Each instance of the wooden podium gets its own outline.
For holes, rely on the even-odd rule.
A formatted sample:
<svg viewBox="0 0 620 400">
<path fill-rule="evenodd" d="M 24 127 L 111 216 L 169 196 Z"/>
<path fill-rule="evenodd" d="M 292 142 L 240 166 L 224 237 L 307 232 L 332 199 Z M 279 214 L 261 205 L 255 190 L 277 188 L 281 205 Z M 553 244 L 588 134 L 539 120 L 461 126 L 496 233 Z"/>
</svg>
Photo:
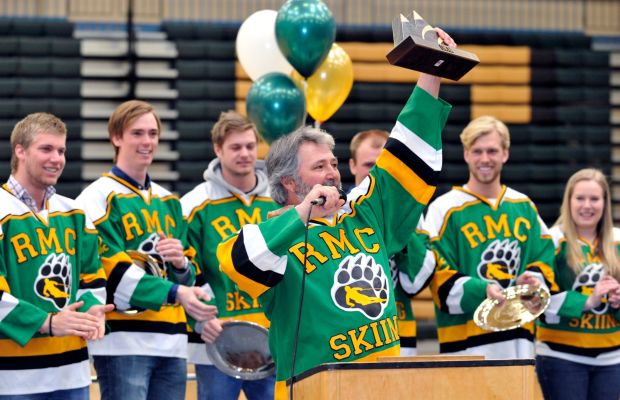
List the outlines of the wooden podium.
<svg viewBox="0 0 620 400">
<path fill-rule="evenodd" d="M 536 380 L 533 360 L 485 360 L 479 357 L 424 356 L 426 357 L 392 357 L 386 361 L 362 363 L 340 363 L 324 364 L 298 375 L 294 384 L 294 399 L 299 400 L 354 400 L 429 399 L 457 399 L 461 400 L 500 399 L 512 400 L 523 399 L 531 400 L 536 398 Z"/>
</svg>

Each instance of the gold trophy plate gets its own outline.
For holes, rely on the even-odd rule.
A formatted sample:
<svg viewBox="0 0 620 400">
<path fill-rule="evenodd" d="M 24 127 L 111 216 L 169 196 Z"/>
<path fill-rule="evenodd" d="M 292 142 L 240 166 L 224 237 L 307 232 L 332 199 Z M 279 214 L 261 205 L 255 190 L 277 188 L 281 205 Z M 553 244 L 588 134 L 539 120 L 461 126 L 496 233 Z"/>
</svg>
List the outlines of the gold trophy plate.
<svg viewBox="0 0 620 400">
<path fill-rule="evenodd" d="M 497 299 L 486 299 L 480 304 L 474 313 L 474 322 L 483 329 L 493 331 L 503 331 L 517 328 L 534 320 L 542 314 L 550 304 L 550 294 L 545 288 L 541 287 L 536 288 L 529 285 L 518 285 L 507 288 L 502 291 L 505 297 L 505 301 L 500 305 Z"/>
<path fill-rule="evenodd" d="M 161 262 L 160 262 L 154 257 L 146 253 L 141 252 L 136 250 L 126 250 L 126 252 L 132 260 L 133 264 L 144 270 L 146 273 L 154 276 L 160 278 L 165 278 L 166 276 L 165 268 Z"/>
</svg>

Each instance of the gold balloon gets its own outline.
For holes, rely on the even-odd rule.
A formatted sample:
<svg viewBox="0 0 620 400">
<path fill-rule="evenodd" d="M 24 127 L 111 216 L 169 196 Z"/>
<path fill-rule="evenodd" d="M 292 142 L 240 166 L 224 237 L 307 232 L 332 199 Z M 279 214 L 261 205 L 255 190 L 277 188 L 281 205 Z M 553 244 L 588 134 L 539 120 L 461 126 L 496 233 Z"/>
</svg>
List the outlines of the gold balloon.
<svg viewBox="0 0 620 400">
<path fill-rule="evenodd" d="M 351 60 L 349 56 L 343 48 L 334 43 L 327 57 L 315 72 L 304 83 L 304 79 L 298 72 L 294 71 L 292 75 L 293 79 L 299 87 L 303 89 L 305 93 L 308 113 L 317 121 L 323 122 L 329 119 L 342 105 L 350 93 L 353 83 L 353 68 Z"/>
<path fill-rule="evenodd" d="M 262 140 L 258 143 L 257 149 L 257 153 L 258 159 L 263 160 L 265 159 L 269 151 L 270 146 L 269 145 L 266 141 Z"/>
</svg>

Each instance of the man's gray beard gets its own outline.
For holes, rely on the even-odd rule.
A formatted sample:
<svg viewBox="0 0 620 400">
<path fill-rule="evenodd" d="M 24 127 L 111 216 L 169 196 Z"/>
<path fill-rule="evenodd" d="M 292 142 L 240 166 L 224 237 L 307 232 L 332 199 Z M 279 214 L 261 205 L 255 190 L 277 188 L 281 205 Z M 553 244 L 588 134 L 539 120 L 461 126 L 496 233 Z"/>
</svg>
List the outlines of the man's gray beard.
<svg viewBox="0 0 620 400">
<path fill-rule="evenodd" d="M 296 188 L 295 193 L 298 198 L 300 202 L 303 201 L 312 189 L 313 188 L 306 184 L 297 176 L 295 178 Z M 341 190 L 341 185 L 338 185 L 335 180 L 331 179 L 322 184 L 325 186 L 333 186 L 337 187 Z"/>
</svg>

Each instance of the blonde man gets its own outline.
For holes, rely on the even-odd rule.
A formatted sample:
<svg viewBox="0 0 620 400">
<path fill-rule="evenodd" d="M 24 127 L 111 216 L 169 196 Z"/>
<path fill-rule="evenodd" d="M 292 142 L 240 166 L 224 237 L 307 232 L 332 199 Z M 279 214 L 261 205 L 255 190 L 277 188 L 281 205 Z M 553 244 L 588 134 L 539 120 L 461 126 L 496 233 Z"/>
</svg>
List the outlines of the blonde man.
<svg viewBox="0 0 620 400">
<path fill-rule="evenodd" d="M 12 159 L 12 173 L 0 191 L 0 311 L 0 398 L 21 399 L 39 398 L 52 399 L 89 399 L 90 372 L 86 340 L 96 340 L 104 337 L 104 313 L 113 309 L 111 305 L 105 307 L 105 275 L 97 253 L 98 243 L 96 230 L 77 203 L 56 193 L 54 188 L 65 166 L 66 126 L 61 120 L 48 113 L 34 113 L 17 123 L 11 135 Z"/>
<path fill-rule="evenodd" d="M 438 263 L 430 289 L 435 299 L 440 353 L 483 355 L 490 359 L 513 358 L 534 358 L 534 326 L 532 322 L 518 329 L 501 332 L 484 331 L 473 323 L 473 312 L 487 296 L 503 301 L 501 290 L 515 284 L 543 285 L 550 290 L 556 290 L 553 269 L 553 244 L 547 228 L 540 218 L 534 205 L 527 196 L 501 184 L 501 171 L 509 156 L 510 138 L 507 126 L 494 117 L 484 116 L 471 121 L 460 135 L 464 150 L 464 157 L 469 169 L 469 179 L 464 186 L 455 188 L 430 203 L 426 217 L 426 226 Z"/>
</svg>

